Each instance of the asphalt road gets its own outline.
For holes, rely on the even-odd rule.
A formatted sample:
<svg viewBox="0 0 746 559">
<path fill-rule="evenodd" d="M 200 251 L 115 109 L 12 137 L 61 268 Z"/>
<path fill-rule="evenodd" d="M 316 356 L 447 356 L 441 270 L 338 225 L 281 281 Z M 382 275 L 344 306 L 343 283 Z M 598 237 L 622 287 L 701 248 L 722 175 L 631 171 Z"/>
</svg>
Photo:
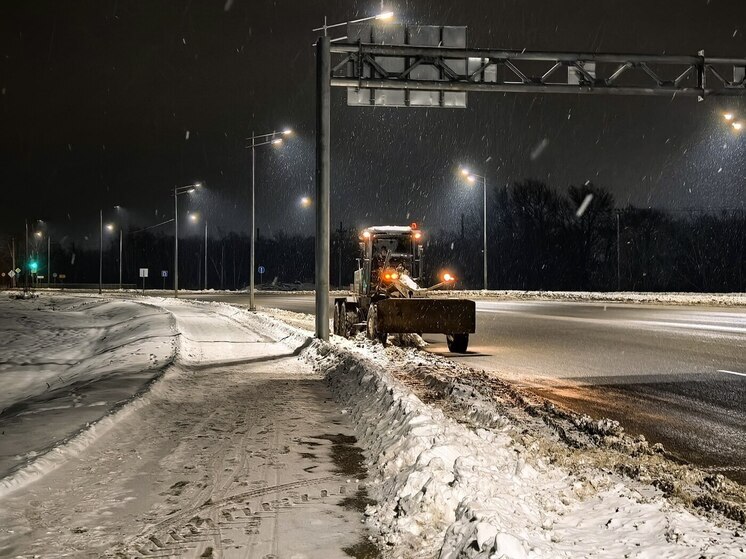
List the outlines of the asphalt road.
<svg viewBox="0 0 746 559">
<path fill-rule="evenodd" d="M 426 335 L 430 351 L 447 356 L 476 368 L 494 372 L 550 400 L 595 417 L 608 417 L 620 421 L 629 433 L 644 434 L 649 441 L 663 443 L 667 450 L 680 458 L 746 483 L 746 309 L 738 308 L 531 301 L 516 302 L 477 300 L 477 333 L 472 335 L 468 355 L 449 354 L 443 335 Z M 313 314 L 313 297 L 301 295 L 272 295 L 258 294 L 257 305 Z M 242 293 L 194 297 L 248 305 L 248 297 Z"/>
</svg>

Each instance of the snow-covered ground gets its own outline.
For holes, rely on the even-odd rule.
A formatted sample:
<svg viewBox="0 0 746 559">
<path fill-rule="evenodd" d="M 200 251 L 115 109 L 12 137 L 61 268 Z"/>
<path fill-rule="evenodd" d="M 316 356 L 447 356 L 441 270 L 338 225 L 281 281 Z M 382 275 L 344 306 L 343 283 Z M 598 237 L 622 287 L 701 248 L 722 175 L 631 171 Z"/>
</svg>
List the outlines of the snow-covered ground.
<svg viewBox="0 0 746 559">
<path fill-rule="evenodd" d="M 648 445 L 642 438 L 631 439 L 616 422 L 576 416 L 529 398 L 509 385 L 448 360 L 410 348 L 383 348 L 366 340 L 344 341 L 337 339 L 331 346 L 316 341 L 305 356 L 325 373 L 334 393 L 356 421 L 358 436 L 369 457 L 370 495 L 378 502 L 365 513 L 391 557 L 506 557 L 746 557 L 744 530 L 746 503 L 744 488 L 723 478 L 670 462 L 662 448 Z M 310 317 L 279 310 L 271 313 L 298 327 L 311 327 Z"/>
<path fill-rule="evenodd" d="M 0 556 L 75 556 L 329 557 L 373 554 L 359 519 L 364 509 L 367 526 L 386 557 L 406 558 L 705 557 L 746 557 L 744 488 L 721 477 L 670 462 L 661 448 L 627 436 L 615 422 L 576 416 L 534 400 L 500 380 L 412 347 L 383 347 L 365 340 L 310 341 L 311 317 L 283 311 L 256 314 L 225 304 L 152 299 L 148 303 L 169 316 L 176 335 L 174 362 L 149 390 L 89 429 L 86 445 L 65 444 L 49 459 L 55 462 L 36 483 L 19 476 L 0 499 Z"/>
<path fill-rule="evenodd" d="M 149 302 L 171 317 L 178 335 L 174 361 L 146 392 L 6 480 L 0 503 L 0 557 L 162 556 L 193 557 L 342 557 L 371 548 L 360 520 L 366 503 L 363 460 L 348 418 L 334 404 L 322 377 L 295 355 L 309 342 L 306 335 L 226 305 L 208 305 L 163 299 Z"/>
<path fill-rule="evenodd" d="M 56 295 L 22 300 L 0 297 L 0 377 L 3 389 L 0 393 L 0 424 L 1 430 L 0 477 L 23 467 L 51 448 L 63 442 L 127 401 L 158 375 L 174 357 L 176 332 L 171 315 L 161 308 L 147 304 L 73 296 Z"/>
</svg>

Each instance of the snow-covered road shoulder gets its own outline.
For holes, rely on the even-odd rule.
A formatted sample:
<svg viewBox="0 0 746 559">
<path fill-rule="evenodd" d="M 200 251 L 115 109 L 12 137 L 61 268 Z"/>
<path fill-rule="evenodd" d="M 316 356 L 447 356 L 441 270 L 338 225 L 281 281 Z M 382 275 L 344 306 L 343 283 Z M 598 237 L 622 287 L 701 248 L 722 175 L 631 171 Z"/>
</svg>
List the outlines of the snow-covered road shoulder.
<svg viewBox="0 0 746 559">
<path fill-rule="evenodd" d="M 743 489 L 725 479 L 670 462 L 658 447 L 651 447 L 642 439 L 630 439 L 616 423 L 572 416 L 553 408 L 526 402 L 507 385 L 495 387 L 478 374 L 456 363 L 411 349 L 382 348 L 365 340 L 344 341 L 336 337 L 332 345 L 315 341 L 305 355 L 326 378 L 333 392 L 354 418 L 361 446 L 366 450 L 371 481 L 370 494 L 377 502 L 366 513 L 390 556 L 414 558 L 499 557 L 507 559 L 534 557 L 733 557 L 745 554 Z"/>
</svg>

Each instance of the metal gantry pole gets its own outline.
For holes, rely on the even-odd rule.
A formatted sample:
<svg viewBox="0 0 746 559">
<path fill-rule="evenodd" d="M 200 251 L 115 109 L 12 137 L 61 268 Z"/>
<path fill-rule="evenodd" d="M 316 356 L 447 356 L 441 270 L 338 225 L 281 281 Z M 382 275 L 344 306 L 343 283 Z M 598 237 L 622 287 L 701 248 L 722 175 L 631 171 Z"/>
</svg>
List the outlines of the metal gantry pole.
<svg viewBox="0 0 746 559">
<path fill-rule="evenodd" d="M 51 266 L 51 238 L 49 234 L 47 234 L 47 259 L 48 263 L 47 268 L 47 288 L 50 289 Z"/>
<path fill-rule="evenodd" d="M 178 299 L 178 195 L 177 190 L 178 189 L 174 188 L 174 205 L 175 211 L 174 215 L 175 231 L 175 238 L 174 261 L 174 297 Z"/>
<path fill-rule="evenodd" d="M 483 192 L 484 196 L 483 203 L 483 228 L 484 226 L 483 235 L 483 275 L 484 291 L 488 290 L 488 269 L 487 246 L 487 190 L 486 175 L 483 179 Z"/>
<path fill-rule="evenodd" d="M 204 244 L 204 289 L 207 290 L 207 265 L 208 259 L 207 255 L 208 245 L 208 223 L 205 219 Z"/>
<path fill-rule="evenodd" d="M 317 67 L 316 84 L 316 194 L 316 207 L 315 272 L 316 294 L 315 298 L 316 336 L 324 340 L 329 340 L 329 273 L 330 229 L 330 116 L 331 84 L 330 41 L 328 37 L 319 37 L 316 46 L 316 63 Z"/>
<path fill-rule="evenodd" d="M 99 294 L 102 294 L 102 270 L 103 248 L 103 211 L 104 210 L 100 209 L 100 247 L 99 270 Z"/>
<path fill-rule="evenodd" d="M 252 178 L 251 201 L 251 217 L 250 246 L 250 271 L 249 275 L 250 279 L 250 310 L 252 311 L 256 310 L 255 303 L 255 280 L 254 276 L 255 258 L 255 178 L 255 153 L 256 141 L 254 131 L 252 131 Z"/>
</svg>

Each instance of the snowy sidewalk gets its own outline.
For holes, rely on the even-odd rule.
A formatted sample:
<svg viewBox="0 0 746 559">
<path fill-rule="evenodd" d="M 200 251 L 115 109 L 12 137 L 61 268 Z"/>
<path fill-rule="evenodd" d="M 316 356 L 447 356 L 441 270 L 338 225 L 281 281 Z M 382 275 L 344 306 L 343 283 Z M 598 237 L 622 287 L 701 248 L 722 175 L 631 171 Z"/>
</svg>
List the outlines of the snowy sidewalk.
<svg viewBox="0 0 746 559">
<path fill-rule="evenodd" d="M 332 399 L 322 378 L 293 354 L 303 341 L 297 337 L 278 344 L 278 336 L 253 322 L 249 315 L 237 320 L 230 315 L 244 311 L 175 301 L 161 303 L 172 314 L 181 333 L 177 361 L 145 396 L 120 412 L 112 427 L 85 450 L 39 480 L 0 499 L 3 530 L 0 536 L 0 556 L 43 557 L 119 556 L 240 557 L 348 557 L 343 549 L 365 549 L 368 545 L 360 520 L 367 500 L 361 480 L 365 477 L 362 454 L 354 445 L 353 429 Z"/>
</svg>

